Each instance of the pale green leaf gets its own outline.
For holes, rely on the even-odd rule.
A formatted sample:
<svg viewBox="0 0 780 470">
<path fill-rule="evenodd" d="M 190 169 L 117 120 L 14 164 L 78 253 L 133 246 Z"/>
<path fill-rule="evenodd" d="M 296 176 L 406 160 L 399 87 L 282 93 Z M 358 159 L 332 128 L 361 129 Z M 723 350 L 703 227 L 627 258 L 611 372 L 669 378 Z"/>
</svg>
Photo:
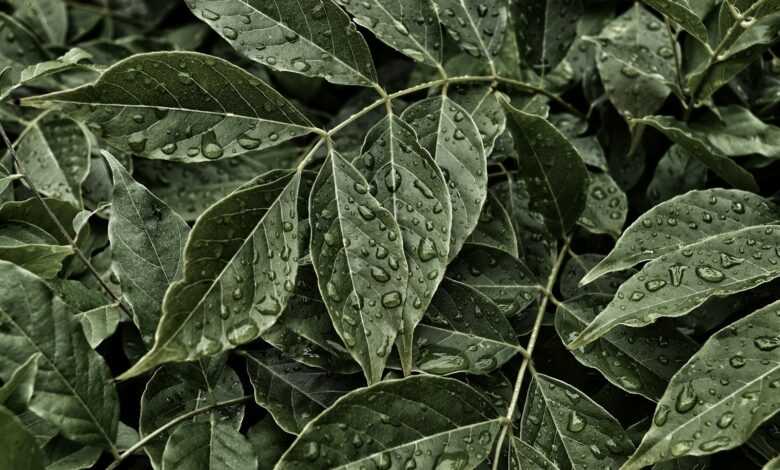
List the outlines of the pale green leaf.
<svg viewBox="0 0 780 470">
<path fill-rule="evenodd" d="M 274 351 L 245 352 L 248 374 L 254 389 L 254 399 L 257 404 L 269 411 L 282 429 L 292 434 L 299 434 L 307 423 L 331 405 L 340 397 L 364 384 L 360 377 L 354 375 L 340 376 L 321 369 L 306 367 Z"/>
<path fill-rule="evenodd" d="M 560 468 L 570 468 L 574 470 L 584 470 L 590 468 L 618 468 L 635 448 L 619 422 L 597 403 L 576 388 L 560 380 L 536 373 L 528 391 L 521 421 L 520 438 L 533 447 Z"/>
<path fill-rule="evenodd" d="M 116 434 L 119 405 L 109 370 L 102 358 L 92 350 L 84 337 L 80 324 L 67 310 L 65 305 L 42 280 L 31 273 L 7 262 L 0 261 L 0 278 L 4 279 L 0 293 L 0 315 L 5 326 L 0 335 L 0 353 L 5 358 L 0 365 L 0 376 L 7 380 L 17 367 L 27 361 L 32 354 L 40 353 L 34 394 L 29 405 L 31 410 L 49 421 L 68 437 L 81 443 L 111 447 Z"/>
<path fill-rule="evenodd" d="M 97 348 L 103 341 L 114 334 L 121 320 L 121 311 L 118 304 L 112 304 L 99 307 L 79 313 L 77 316 L 81 323 L 86 338 L 88 342 L 93 349 Z"/>
<path fill-rule="evenodd" d="M 778 321 L 780 313 L 780 302 L 775 302 L 745 317 L 715 333 L 689 361 L 675 375 L 656 409 L 652 427 L 644 437 L 636 452 L 624 468 L 628 470 L 642 468 L 647 465 L 687 455 L 705 455 L 739 446 L 747 440 L 760 424 L 774 415 L 780 408 L 777 389 L 780 384 L 780 340 L 778 334 Z M 715 424 L 706 427 L 706 422 Z"/>
<path fill-rule="evenodd" d="M 169 286 L 163 301 L 163 312 L 152 349 L 120 378 L 125 379 L 142 373 L 163 362 L 192 360 L 209 356 L 254 340 L 276 322 L 294 288 L 299 256 L 298 208 L 304 200 L 300 197 L 301 173 L 276 170 L 255 178 L 215 204 L 200 217 L 191 231 L 184 250 L 183 278 Z"/>
<path fill-rule="evenodd" d="M 4 407 L 0 406 L 0 448 L 4 449 L 0 454 L 0 468 L 19 470 L 45 470 L 45 458 L 34 437 L 16 416 Z"/>
<path fill-rule="evenodd" d="M 499 100 L 500 93 L 494 88 L 489 86 L 461 84 L 450 87 L 448 97 L 459 105 L 470 114 L 482 137 L 486 155 L 491 155 L 497 139 L 506 130 L 506 115 Z"/>
<path fill-rule="evenodd" d="M 612 178 L 609 173 L 589 172 L 589 186 L 587 190 L 587 201 L 583 212 L 578 221 L 579 224 L 592 233 L 601 234 L 608 234 L 616 238 L 620 237 L 628 212 L 628 203 L 627 196 Z"/>
<path fill-rule="evenodd" d="M 311 257 L 318 279 L 319 288 L 335 328 L 356 361 L 360 364 L 369 383 L 379 382 L 396 338 L 403 325 L 402 311 L 407 298 L 406 292 L 409 275 L 401 231 L 392 214 L 369 191 L 369 183 L 357 169 L 336 152 L 331 150 L 328 159 L 321 169 L 311 193 L 310 212 L 312 229 L 311 240 Z"/>
<path fill-rule="evenodd" d="M 486 458 L 503 421 L 497 414 L 489 401 L 469 386 L 455 380 L 431 376 L 421 375 L 399 380 L 384 381 L 375 385 L 355 391 L 343 397 L 305 427 L 303 431 L 276 466 L 276 470 L 319 470 L 323 468 L 337 468 L 341 470 L 357 470 L 362 466 L 388 467 L 394 464 L 415 468 L 428 468 L 472 470 Z M 334 443 L 346 443 L 336 452 L 332 451 Z"/>
<path fill-rule="evenodd" d="M 245 437 L 232 427 L 217 420 L 213 419 L 207 422 L 191 422 L 178 427 L 171 435 L 164 449 L 162 470 L 219 470 L 223 469 L 240 470 L 255 470 L 257 466 L 257 457 L 253 447 Z"/>
<path fill-rule="evenodd" d="M 20 20 L 29 24 L 39 32 L 43 34 L 47 43 L 55 45 L 61 45 L 65 43 L 68 25 L 68 20 L 66 3 L 62 0 L 23 0 L 15 11 L 14 16 L 18 17 Z"/>
<path fill-rule="evenodd" d="M 641 0 L 650 6 L 654 9 L 673 20 L 688 33 L 702 43 L 707 44 L 709 39 L 707 30 L 701 19 L 696 12 L 689 4 L 688 0 Z"/>
<path fill-rule="evenodd" d="M 544 215 L 546 225 L 554 235 L 563 237 L 572 229 L 585 208 L 587 196 L 588 174 L 582 159 L 574 146 L 549 122 L 540 116 L 523 112 L 504 102 L 508 115 L 508 126 L 514 138 L 521 177 L 525 180 L 531 198 L 530 208 Z"/>
<path fill-rule="evenodd" d="M 306 117 L 270 86 L 242 69 L 220 58 L 192 52 L 153 52 L 132 56 L 116 63 L 104 71 L 96 82 L 70 90 L 25 99 L 25 104 L 40 106 L 59 106 L 76 118 L 86 121 L 93 131 L 119 150 L 140 155 L 146 158 L 178 161 L 199 162 L 231 157 L 274 146 L 290 139 L 309 133 L 312 125 Z"/>
<path fill-rule="evenodd" d="M 495 57 L 503 45 L 503 40 L 507 24 L 508 8 L 504 0 L 435 0 L 434 4 L 439 14 L 440 20 L 449 34 L 462 50 L 477 60 L 489 64 L 491 72 L 496 73 Z"/>
<path fill-rule="evenodd" d="M 663 394 L 670 379 L 685 362 L 693 355 L 697 348 L 697 344 L 677 331 L 668 324 L 659 324 L 641 328 L 618 327 L 593 344 L 571 351 L 580 364 L 596 369 L 610 382 L 628 392 L 642 395 L 652 400 L 658 400 Z M 555 315 L 555 328 L 562 341 L 566 343 L 576 337 L 584 327 L 592 321 L 611 299 L 611 295 L 597 294 L 590 294 L 577 297 L 559 305 Z"/>
<path fill-rule="evenodd" d="M 378 0 L 362 1 L 338 0 L 339 4 L 355 17 L 355 22 L 371 31 L 382 41 L 416 61 L 435 67 L 442 67 L 442 34 L 437 13 L 434 9 L 434 3 L 430 0 Z"/>
<path fill-rule="evenodd" d="M 184 414 L 211 404 L 238 398 L 245 394 L 238 376 L 226 363 L 226 359 L 224 355 L 179 365 L 166 365 L 157 370 L 147 383 L 142 396 L 139 424 L 140 437 L 146 436 L 168 422 Z M 216 420 L 237 430 L 240 426 L 244 416 L 244 405 L 238 404 L 228 407 L 224 407 L 200 415 L 187 422 Z M 164 432 L 143 447 L 155 469 L 160 469 L 162 465 L 162 457 L 166 442 L 172 431 L 178 429 L 181 425 Z"/>
<path fill-rule="evenodd" d="M 521 52 L 527 64 L 537 71 L 552 70 L 564 59 L 571 45 L 577 36 L 577 22 L 584 12 L 582 0 L 538 0 L 530 1 L 514 2 L 513 14 L 517 23 L 517 34 Z"/>
<path fill-rule="evenodd" d="M 163 300 L 168 287 L 182 277 L 182 261 L 185 242 L 190 229 L 184 220 L 144 186 L 136 182 L 118 160 L 104 150 L 103 155 L 110 167 L 114 184 L 108 234 L 112 251 L 112 270 L 119 278 L 123 297 L 132 310 L 135 322 L 145 343 L 150 346 L 154 343 L 154 334 L 160 319 Z"/>
<path fill-rule="evenodd" d="M 469 113 L 454 101 L 445 96 L 436 96 L 418 102 L 409 107 L 402 116 L 416 131 L 421 145 L 427 150 L 441 168 L 449 187 L 452 209 L 452 223 L 449 257 L 450 261 L 456 256 L 465 241 L 478 224 L 480 212 L 487 196 L 487 162 L 479 129 Z"/>
<path fill-rule="evenodd" d="M 756 225 L 773 223 L 780 218 L 778 211 L 774 204 L 760 196 L 738 190 L 711 189 L 699 191 L 692 191 L 659 204 L 643 214 L 625 230 L 610 253 L 582 279 L 581 284 L 587 284 L 607 273 L 626 269 L 642 261 L 651 260 L 668 253 L 710 237 Z"/>
<path fill-rule="evenodd" d="M 41 357 L 41 353 L 35 353 L 15 370 L 0 388 L 0 405 L 18 414 L 26 410 L 32 397 L 35 387 L 35 380 L 38 373 L 38 363 Z"/>
<path fill-rule="evenodd" d="M 518 246 L 518 240 L 511 220 L 509 214 L 499 199 L 491 192 L 489 192 L 484 205 L 477 225 L 472 233 L 467 240 L 467 243 L 483 245 L 495 248 L 503 251 L 515 257 L 519 257 Z"/>
<path fill-rule="evenodd" d="M 712 297 L 722 297 L 748 290 L 779 277 L 778 254 L 775 250 L 780 234 L 780 226 L 769 225 L 751 227 L 711 236 L 655 259 L 621 286 L 612 302 L 588 325 L 569 347 L 574 348 L 581 347 L 597 339 L 619 325 L 638 327 L 650 324 L 662 317 L 677 317 L 685 315 Z"/>
<path fill-rule="evenodd" d="M 776 470 L 780 469 L 780 456 L 776 456 L 778 457 L 773 458 L 762 467 L 762 470 Z"/>
<path fill-rule="evenodd" d="M 412 345 L 414 329 L 422 318 L 445 272 L 450 248 L 450 231 L 453 216 L 450 196 L 444 176 L 432 157 L 418 142 L 415 132 L 406 122 L 395 116 L 390 116 L 379 122 L 366 136 L 362 156 L 354 161 L 355 168 L 367 179 L 372 196 L 392 215 L 400 230 L 408 270 L 405 300 L 402 310 L 403 327 L 397 342 L 403 369 L 408 372 L 412 365 Z M 376 267 L 371 270 L 373 280 L 381 285 L 388 282 L 392 274 L 385 269 Z M 375 216 L 371 212 L 359 206 L 358 211 L 363 219 L 370 222 Z"/>
<path fill-rule="evenodd" d="M 434 297 L 423 321 L 415 335 L 415 361 L 417 368 L 427 373 L 438 375 L 446 375 L 462 372 L 476 374 L 488 374 L 504 364 L 521 350 L 514 331 L 503 313 L 489 298 L 473 287 L 450 280 L 445 280 Z"/>
<path fill-rule="evenodd" d="M 28 66 L 46 61 L 48 57 L 33 33 L 16 19 L 0 11 L 0 28 L 3 32 L 4 40 L 0 42 L 0 80 L 0 97 L 4 97 L 11 90 L 16 87 L 20 80 L 22 71 Z M 13 40 L 8 40 L 9 35 Z"/>
<path fill-rule="evenodd" d="M 208 0 L 192 0 L 187 4 L 196 16 L 207 23 L 237 50 L 251 59 L 274 69 L 294 72 L 314 77 L 318 76 L 337 84 L 372 86 L 378 81 L 370 51 L 364 39 L 346 13 L 330 0 L 286 0 L 282 3 L 259 0 L 231 0 L 216 2 Z"/>
</svg>

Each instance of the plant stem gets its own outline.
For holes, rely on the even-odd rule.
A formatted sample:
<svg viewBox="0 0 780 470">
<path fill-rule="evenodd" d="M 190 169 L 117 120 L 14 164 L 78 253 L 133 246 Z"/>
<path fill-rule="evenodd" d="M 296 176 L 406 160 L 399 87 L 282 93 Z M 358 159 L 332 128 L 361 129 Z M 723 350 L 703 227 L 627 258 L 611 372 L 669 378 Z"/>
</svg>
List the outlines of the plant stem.
<svg viewBox="0 0 780 470">
<path fill-rule="evenodd" d="M 128 457 L 143 447 L 164 432 L 182 422 L 190 419 L 198 415 L 212 410 L 218 408 L 239 404 L 244 402 L 253 398 L 253 395 L 246 395 L 239 398 L 232 399 L 219 402 L 200 408 L 191 411 L 181 415 L 173 419 L 142 438 L 120 455 L 108 466 L 106 470 L 113 470 L 123 461 Z"/>
<path fill-rule="evenodd" d="M 678 93 L 682 94 L 682 90 L 684 87 L 683 83 L 682 66 L 675 34 L 673 30 L 671 22 L 669 18 L 665 16 L 664 18 L 671 47 L 674 55 L 674 59 L 676 74 Z M 678 95 L 683 105 L 685 107 L 684 96 Z"/>
<path fill-rule="evenodd" d="M 532 366 L 530 363 L 532 359 L 532 355 L 538 339 L 547 305 L 552 296 L 552 291 L 565 258 L 568 251 L 571 240 L 569 237 L 565 242 L 558 255 L 548 279 L 536 316 L 532 331 L 526 348 L 527 356 L 525 356 L 522 362 L 516 378 L 512 397 L 507 411 L 505 425 L 504 423 L 496 443 L 496 449 L 492 469 L 498 470 L 502 446 L 508 432 L 511 427 L 523 382 L 527 369 Z"/>
<path fill-rule="evenodd" d="M 1 123 L 0 124 L 0 137 L 9 150 L 13 162 L 21 178 L 30 189 L 49 217 L 72 248 L 77 256 L 85 266 L 96 279 L 99 284 L 113 301 L 118 304 L 125 314 L 132 318 L 133 316 L 127 307 L 123 305 L 120 298 L 111 290 L 83 252 L 77 245 L 75 241 L 48 205 L 40 194 L 32 181 L 28 177 L 24 167 L 16 152 Z"/>
</svg>

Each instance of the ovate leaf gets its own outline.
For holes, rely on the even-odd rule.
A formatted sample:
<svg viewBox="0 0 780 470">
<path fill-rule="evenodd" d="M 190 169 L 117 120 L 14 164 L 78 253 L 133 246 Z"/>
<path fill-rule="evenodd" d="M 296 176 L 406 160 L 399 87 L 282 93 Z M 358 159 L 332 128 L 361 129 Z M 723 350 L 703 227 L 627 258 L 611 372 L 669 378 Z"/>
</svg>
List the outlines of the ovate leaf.
<svg viewBox="0 0 780 470">
<path fill-rule="evenodd" d="M 324 370 L 306 367 L 274 351 L 249 352 L 244 355 L 247 361 L 247 372 L 254 388 L 254 397 L 257 404 L 269 411 L 282 429 L 293 434 L 299 434 L 307 423 L 331 405 L 340 397 L 362 385 L 359 376 L 338 376 Z"/>
<path fill-rule="evenodd" d="M 684 148 L 692 156 L 698 159 L 721 178 L 736 188 L 757 192 L 759 188 L 752 174 L 731 159 L 724 155 L 720 151 L 701 140 L 688 129 L 686 124 L 667 116 L 652 116 L 632 122 L 639 123 L 650 125 L 663 133 L 671 140 Z"/>
<path fill-rule="evenodd" d="M 587 198 L 588 174 L 581 157 L 576 149 L 551 123 L 540 116 L 523 112 L 505 102 L 504 106 L 508 114 L 508 125 L 514 137 L 521 177 L 525 180 L 531 199 L 531 209 L 543 215 L 547 226 L 554 235 L 563 236 L 570 231 L 584 210 Z"/>
<path fill-rule="evenodd" d="M 147 345 L 154 343 L 154 334 L 160 320 L 163 298 L 168 287 L 182 277 L 181 262 L 189 228 L 185 221 L 145 187 L 134 180 L 121 163 L 105 151 L 104 156 L 110 166 L 114 181 L 111 211 L 108 230 L 112 256 L 112 269 L 119 277 L 123 297 L 131 307 L 134 315 L 134 321 Z"/>
<path fill-rule="evenodd" d="M 354 164 L 367 180 L 373 196 L 393 217 L 401 231 L 406 261 L 409 270 L 405 300 L 402 311 L 403 326 L 398 345 L 403 368 L 407 373 L 411 370 L 413 333 L 417 324 L 422 318 L 443 276 L 447 265 L 450 246 L 450 228 L 452 224 L 452 209 L 450 196 L 444 176 L 431 156 L 417 141 L 417 137 L 413 129 L 399 117 L 391 116 L 379 122 L 367 135 L 361 157 L 355 160 Z M 381 285 L 389 281 L 392 274 L 385 269 L 377 267 L 371 269 L 373 280 Z M 364 219 L 372 220 L 374 215 L 361 207 L 357 210 Z"/>
<path fill-rule="evenodd" d="M 259 0 L 231 0 L 216 2 L 205 0 L 193 0 L 187 3 L 193 13 L 208 24 L 237 50 L 251 59 L 274 69 L 295 72 L 310 76 L 320 76 L 333 83 L 341 84 L 370 86 L 378 81 L 370 51 L 364 39 L 346 14 L 330 0 L 295 0 L 276 3 Z"/>
<path fill-rule="evenodd" d="M 534 379 L 528 391 L 521 422 L 520 438 L 533 447 L 560 468 L 571 468 L 575 470 L 583 470 L 591 468 L 619 467 L 635 448 L 619 422 L 603 408 L 580 391 L 567 383 L 542 374 L 534 374 Z"/>
<path fill-rule="evenodd" d="M 591 232 L 599 234 L 603 233 L 608 234 L 616 238 L 620 236 L 628 211 L 628 203 L 627 196 L 608 173 L 589 172 L 589 186 L 587 192 L 587 200 L 585 208 L 578 222 L 582 226 Z"/>
<path fill-rule="evenodd" d="M 80 325 L 63 303 L 42 280 L 31 273 L 8 262 L 0 261 L 0 278 L 4 280 L 0 289 L 0 316 L 4 322 L 0 335 L 0 352 L 4 359 L 0 364 L 0 376 L 7 381 L 18 366 L 26 362 L 32 354 L 40 353 L 34 394 L 28 406 L 32 411 L 52 423 L 67 437 L 84 444 L 111 447 L 116 434 L 119 406 L 116 392 L 111 381 L 110 371 L 101 357 L 91 349 L 84 336 Z"/>
<path fill-rule="evenodd" d="M 700 191 L 692 191 L 659 204 L 643 214 L 625 230 L 610 253 L 582 279 L 581 284 L 587 284 L 607 273 L 626 269 L 642 261 L 654 259 L 660 256 L 709 237 L 755 225 L 768 224 L 780 219 L 780 214 L 774 204 L 759 196 L 739 190 L 711 189 Z"/>
<path fill-rule="evenodd" d="M 652 400 L 658 400 L 662 395 L 670 379 L 697 349 L 697 344 L 666 324 L 658 324 L 643 328 L 618 327 L 592 344 L 572 351 L 573 356 L 583 365 L 597 369 L 607 380 L 630 393 L 640 394 Z M 565 343 L 576 337 L 585 326 L 590 323 L 611 300 L 611 296 L 602 294 L 590 294 L 577 297 L 559 305 L 555 315 L 555 328 L 562 341 Z"/>
<path fill-rule="evenodd" d="M 184 277 L 172 285 L 165 294 L 162 317 L 156 333 L 153 348 L 120 378 L 125 379 L 144 372 L 161 363 L 202 358 L 253 340 L 275 323 L 294 287 L 299 255 L 298 230 L 301 176 L 298 172 L 276 170 L 257 177 L 214 205 L 200 217 L 190 233 L 184 252 Z"/>
<path fill-rule="evenodd" d="M 689 0 L 644 0 L 642 1 L 674 21 L 678 24 L 687 32 L 703 44 L 708 44 L 708 33 L 706 28 L 701 19 L 696 12 L 689 4 Z"/>
<path fill-rule="evenodd" d="M 441 168 L 448 183 L 452 205 L 452 223 L 449 259 L 453 259 L 478 223 L 481 210 L 487 195 L 487 162 L 479 129 L 469 113 L 459 105 L 445 96 L 427 98 L 414 104 L 403 113 L 403 119 L 416 130 L 420 143 L 433 157 Z"/>
<path fill-rule="evenodd" d="M 647 325 L 662 317 L 676 317 L 683 316 L 702 304 L 710 297 L 721 297 L 748 290 L 780 276 L 776 248 L 780 234 L 780 226 L 768 225 L 746 228 L 709 237 L 649 262 L 640 272 L 621 285 L 615 298 L 582 332 L 569 347 L 574 348 L 581 347 L 597 339 L 618 325 L 638 327 Z"/>
<path fill-rule="evenodd" d="M 0 468 L 24 470 L 44 470 L 45 466 L 45 458 L 34 437 L 30 432 L 14 414 L 0 405 L 0 447 L 4 450 L 0 455 Z"/>
<path fill-rule="evenodd" d="M 354 16 L 357 23 L 373 32 L 380 39 L 400 52 L 417 61 L 436 67 L 442 67 L 442 34 L 437 13 L 431 0 L 397 0 L 389 1 L 379 0 L 361 1 L 339 0 L 338 3 Z"/>
<path fill-rule="evenodd" d="M 440 20 L 460 48 L 471 56 L 489 65 L 491 72 L 495 73 L 495 57 L 503 44 L 503 39 L 507 23 L 508 13 L 507 5 L 501 0 L 436 0 L 435 5 L 439 13 Z"/>
<path fill-rule="evenodd" d="M 257 457 L 253 447 L 247 439 L 231 426 L 213 419 L 207 422 L 191 422 L 178 427 L 171 435 L 165 447 L 162 470 L 215 470 L 222 469 L 243 470 L 255 470 L 257 466 Z"/>
<path fill-rule="evenodd" d="M 777 390 L 780 378 L 780 337 L 778 333 L 778 320 L 780 313 L 780 301 L 758 310 L 715 333 L 673 378 L 656 410 L 652 426 L 627 464 L 625 469 L 638 469 L 654 463 L 688 455 L 705 455 L 739 446 L 746 441 L 757 428 L 780 409 Z M 715 423 L 706 427 L 706 422 Z"/>
<path fill-rule="evenodd" d="M 402 311 L 407 298 L 406 289 L 408 284 L 409 270 L 405 257 L 402 233 L 392 214 L 369 191 L 369 183 L 357 169 L 336 152 L 331 150 L 328 159 L 321 169 L 311 193 L 310 212 L 312 221 L 311 256 L 318 279 L 319 288 L 337 332 L 362 368 L 370 384 L 380 379 L 393 344 L 403 324 Z"/>
<path fill-rule="evenodd" d="M 430 468 L 471 470 L 487 457 L 502 421 L 488 400 L 470 387 L 456 380 L 423 375 L 383 382 L 351 393 L 341 398 L 330 408 L 310 422 L 276 466 L 276 470 L 318 470 L 324 468 L 340 468 L 346 470 L 354 470 L 371 465 L 381 467 L 396 463 L 415 468 Z M 346 443 L 336 452 L 332 451 L 333 442 Z"/>
<path fill-rule="evenodd" d="M 110 304 L 79 313 L 78 317 L 81 323 L 86 338 L 88 342 L 93 349 L 97 348 L 103 341 L 114 334 L 122 317 L 122 312 L 117 304 Z"/>
<path fill-rule="evenodd" d="M 517 25 L 517 34 L 521 53 L 529 65 L 538 71 L 552 70 L 563 60 L 577 35 L 577 22 L 584 12 L 582 0 L 541 0 L 530 2 L 515 2 L 513 12 Z"/>
<path fill-rule="evenodd" d="M 293 437 L 282 430 L 275 422 L 270 414 L 269 414 L 251 427 L 247 432 L 247 438 L 252 444 L 258 457 L 258 470 L 272 470 L 276 463 L 293 441 Z"/>
<path fill-rule="evenodd" d="M 38 363 L 41 357 L 41 353 L 36 353 L 30 357 L 27 361 L 20 365 L 0 387 L 0 405 L 18 414 L 24 412 L 27 408 L 35 388 L 35 380 L 38 373 Z"/>
<path fill-rule="evenodd" d="M 485 204 L 480 215 L 479 221 L 474 231 L 467 240 L 467 243 L 483 245 L 502 250 L 514 257 L 518 257 L 518 240 L 511 220 L 509 214 L 499 199 L 492 193 L 488 193 Z"/>
<path fill-rule="evenodd" d="M 104 71 L 96 82 L 75 89 L 26 99 L 24 103 L 39 106 L 57 105 L 75 117 L 88 122 L 90 128 L 117 149 L 154 159 L 200 162 L 230 157 L 273 146 L 310 132 L 312 125 L 306 117 L 271 87 L 251 74 L 220 58 L 192 52 L 155 52 L 135 55 L 113 65 Z"/>
<path fill-rule="evenodd" d="M 474 85 L 463 84 L 451 86 L 448 96 L 470 114 L 482 137 L 486 155 L 491 155 L 497 139 L 506 130 L 506 115 L 499 100 L 500 93 L 492 87 L 483 85 Z"/>
<path fill-rule="evenodd" d="M 4 31 L 5 40 L 0 41 L 0 69 L 2 73 L 0 77 L 0 96 L 5 96 L 8 91 L 14 88 L 20 80 L 22 72 L 27 66 L 46 61 L 48 57 L 35 36 L 31 31 L 15 19 L 7 14 L 0 12 L 0 29 Z M 7 39 L 10 34 L 13 40 Z"/>
<path fill-rule="evenodd" d="M 157 370 L 147 383 L 141 399 L 139 431 L 141 437 L 146 436 L 173 419 L 192 411 L 219 402 L 240 398 L 244 393 L 238 376 L 226 363 L 226 359 L 223 354 L 194 362 L 178 365 L 166 365 Z M 192 420 L 183 422 L 216 420 L 237 430 L 240 426 L 244 415 L 244 406 L 240 404 L 221 408 L 197 416 Z M 143 447 L 155 469 L 161 469 L 164 448 L 169 435 L 182 425 L 178 425 L 160 434 Z"/>
<path fill-rule="evenodd" d="M 521 350 L 511 325 L 502 312 L 488 297 L 473 288 L 455 281 L 446 280 L 440 287 L 433 299 L 423 322 L 415 335 L 415 361 L 418 368 L 425 372 L 438 375 L 446 375 L 461 372 L 480 374 L 490 373 L 505 363 Z"/>
</svg>

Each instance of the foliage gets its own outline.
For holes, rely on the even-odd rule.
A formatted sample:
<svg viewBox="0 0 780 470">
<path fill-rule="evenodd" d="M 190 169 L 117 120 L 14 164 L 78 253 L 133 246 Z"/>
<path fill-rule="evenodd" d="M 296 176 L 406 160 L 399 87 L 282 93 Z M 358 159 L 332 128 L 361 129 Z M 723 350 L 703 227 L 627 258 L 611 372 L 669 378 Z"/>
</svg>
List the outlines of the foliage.
<svg viewBox="0 0 780 470">
<path fill-rule="evenodd" d="M 780 1 L 766 0 L 0 0 L 0 468 L 18 470 L 141 469 L 543 470 L 780 468 L 780 209 L 778 203 L 780 68 Z"/>
</svg>

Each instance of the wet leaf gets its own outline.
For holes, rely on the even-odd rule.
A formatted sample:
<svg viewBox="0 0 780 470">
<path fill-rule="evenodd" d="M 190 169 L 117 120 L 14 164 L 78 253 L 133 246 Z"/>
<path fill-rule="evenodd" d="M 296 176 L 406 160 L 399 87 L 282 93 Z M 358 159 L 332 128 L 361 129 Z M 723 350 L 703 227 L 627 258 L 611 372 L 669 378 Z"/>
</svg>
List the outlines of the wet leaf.
<svg viewBox="0 0 780 470">
<path fill-rule="evenodd" d="M 628 201 L 626 195 L 608 173 L 589 172 L 589 186 L 587 192 L 587 200 L 585 208 L 578 222 L 590 232 L 599 234 L 605 233 L 617 238 L 619 237 L 626 219 L 628 210 Z"/>
<path fill-rule="evenodd" d="M 479 222 L 470 236 L 467 240 L 467 243 L 489 246 L 503 251 L 515 257 L 519 257 L 518 246 L 518 240 L 511 220 L 509 214 L 499 199 L 492 193 L 488 193 L 485 204 L 480 215 Z"/>
<path fill-rule="evenodd" d="M 537 71 L 552 70 L 563 60 L 577 35 L 577 22 L 584 12 L 584 8 L 581 0 L 541 0 L 533 2 L 515 2 L 512 12 L 517 24 L 517 30 L 518 41 L 521 46 L 521 52 L 527 63 Z"/>
<path fill-rule="evenodd" d="M 456 380 L 422 375 L 399 380 L 386 381 L 353 392 L 339 399 L 334 405 L 308 424 L 277 465 L 277 470 L 334 468 L 357 469 L 362 465 L 386 466 L 394 463 L 405 465 L 412 460 L 417 468 L 434 468 L 472 469 L 482 462 L 490 451 L 501 421 L 489 401 L 470 387 Z M 340 442 L 345 444 L 338 453 L 330 451 L 330 442 Z"/>
<path fill-rule="evenodd" d="M 737 321 L 714 334 L 674 377 L 656 409 L 652 426 L 625 468 L 638 469 L 653 463 L 689 455 L 705 455 L 735 447 L 746 441 L 759 425 L 778 411 L 777 388 L 780 384 L 780 369 L 778 365 L 779 348 L 777 322 L 780 303 L 775 302 Z M 713 426 L 703 426 L 703 422 L 711 422 Z"/>
<path fill-rule="evenodd" d="M 699 160 L 690 156 L 686 150 L 675 144 L 664 154 L 656 167 L 653 178 L 648 186 L 647 193 L 648 202 L 655 205 L 692 190 L 704 189 L 707 179 L 707 167 Z"/>
<path fill-rule="evenodd" d="M 106 339 L 114 334 L 122 317 L 122 313 L 117 304 L 112 304 L 99 307 L 79 313 L 78 318 L 81 323 L 86 338 L 91 347 L 95 349 Z"/>
<path fill-rule="evenodd" d="M 370 86 L 378 80 L 367 44 L 347 15 L 331 0 L 296 0 L 277 5 L 260 0 L 233 0 L 217 3 L 206 0 L 191 0 L 188 5 L 195 15 L 208 24 L 237 50 L 251 59 L 274 69 L 294 72 L 310 76 L 320 76 L 333 83 L 341 84 Z"/>
<path fill-rule="evenodd" d="M 673 20 L 688 33 L 702 43 L 707 45 L 709 39 L 707 30 L 696 10 L 691 7 L 689 0 L 642 0 L 654 9 Z"/>
<path fill-rule="evenodd" d="M 310 132 L 311 124 L 307 118 L 269 85 L 236 66 L 220 58 L 192 52 L 155 52 L 135 55 L 116 63 L 104 71 L 96 82 L 75 89 L 27 99 L 26 104 L 38 106 L 55 106 L 88 123 L 89 128 L 119 150 L 148 158 L 177 161 L 200 162 L 232 157 L 277 145 Z M 233 86 L 224 86 L 225 81 L 231 82 Z"/>
<path fill-rule="evenodd" d="M 491 71 L 495 73 L 495 57 L 503 44 L 503 38 L 507 24 L 508 10 L 507 5 L 502 0 L 436 0 L 434 4 L 439 13 L 439 19 L 451 37 L 465 53 L 483 63 L 487 63 Z"/>
<path fill-rule="evenodd" d="M 38 363 L 42 356 L 40 353 L 36 353 L 11 373 L 9 378 L 0 387 L 0 405 L 17 414 L 20 414 L 26 410 L 32 397 L 35 387 L 35 380 L 38 373 Z"/>
<path fill-rule="evenodd" d="M 213 420 L 205 422 L 194 422 L 183 424 L 172 433 L 165 447 L 162 469 L 205 470 L 214 470 L 226 468 L 238 470 L 253 470 L 257 468 L 257 457 L 251 444 L 246 438 L 231 426 Z"/>
<path fill-rule="evenodd" d="M 360 364 L 369 383 L 379 381 L 396 338 L 403 325 L 402 311 L 407 298 L 406 291 L 409 275 L 401 231 L 392 214 L 368 190 L 368 180 L 336 151 L 330 151 L 328 160 L 321 169 L 311 193 L 310 210 L 312 219 L 311 256 L 318 279 L 319 288 L 335 329 L 354 358 Z"/>
<path fill-rule="evenodd" d="M 0 445 L 4 450 L 0 457 L 0 465 L 3 468 L 25 470 L 43 470 L 45 468 L 45 458 L 34 437 L 24 426 L 20 420 L 6 408 L 0 406 Z"/>
</svg>

